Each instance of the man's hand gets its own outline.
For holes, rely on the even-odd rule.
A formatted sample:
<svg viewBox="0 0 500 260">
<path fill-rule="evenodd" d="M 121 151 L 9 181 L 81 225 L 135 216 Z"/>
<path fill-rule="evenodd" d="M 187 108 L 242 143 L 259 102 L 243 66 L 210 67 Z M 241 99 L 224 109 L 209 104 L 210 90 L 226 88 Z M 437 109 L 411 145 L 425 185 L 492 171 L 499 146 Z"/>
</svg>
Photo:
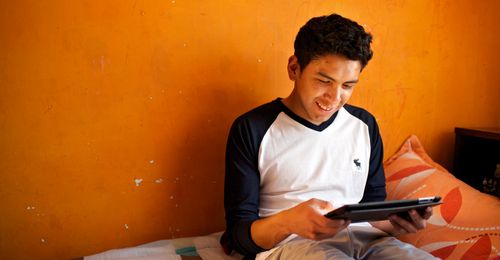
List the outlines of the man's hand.
<svg viewBox="0 0 500 260">
<path fill-rule="evenodd" d="M 432 212 L 432 207 L 427 207 L 421 216 L 414 208 L 408 212 L 410 218 L 408 219 L 403 218 L 397 215 L 390 215 L 389 219 L 394 228 L 395 234 L 396 235 L 411 233 L 415 233 L 422 229 L 426 228 L 426 223 L 428 219 L 432 216 L 433 210 Z"/>
<path fill-rule="evenodd" d="M 296 234 L 302 237 L 315 240 L 320 240 L 333 236 L 349 225 L 350 221 L 340 220 L 334 220 L 324 217 L 323 213 L 334 209 L 329 202 L 317 199 L 311 199 L 294 207 L 269 217 L 258 220 L 252 223 L 251 230 L 252 238 L 257 245 L 267 249 L 273 247 L 291 234 Z"/>
<path fill-rule="evenodd" d="M 284 216 L 289 224 L 290 233 L 295 234 L 308 239 L 320 240 L 331 237 L 349 225 L 349 222 L 341 219 L 339 220 L 334 220 L 324 217 L 323 212 L 327 212 L 333 210 L 331 203 L 317 199 L 311 199 L 283 212 Z"/>
<path fill-rule="evenodd" d="M 404 218 L 394 214 L 389 217 L 389 221 L 385 221 L 371 222 L 372 226 L 380 229 L 394 236 L 411 233 L 415 233 L 425 228 L 427 220 L 431 217 L 433 212 L 431 207 L 427 207 L 422 214 L 413 209 L 409 211 L 409 219 Z"/>
</svg>

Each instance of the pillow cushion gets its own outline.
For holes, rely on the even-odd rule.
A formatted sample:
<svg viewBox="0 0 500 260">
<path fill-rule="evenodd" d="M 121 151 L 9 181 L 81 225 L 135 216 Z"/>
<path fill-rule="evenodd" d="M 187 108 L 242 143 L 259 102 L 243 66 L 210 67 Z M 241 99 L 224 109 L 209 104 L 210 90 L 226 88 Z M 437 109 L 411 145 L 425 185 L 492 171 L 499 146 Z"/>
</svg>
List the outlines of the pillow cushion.
<svg viewBox="0 0 500 260">
<path fill-rule="evenodd" d="M 384 162 L 388 200 L 416 198 L 430 196 L 441 196 L 443 204 L 433 208 L 433 216 L 429 219 L 426 229 L 414 234 L 400 235 L 399 239 L 429 252 L 435 256 L 444 259 L 487 259 L 500 258 L 500 199 L 496 197 L 482 193 L 456 178 L 441 166 L 433 161 L 427 154 L 416 136 L 410 136 L 397 153 Z"/>
</svg>

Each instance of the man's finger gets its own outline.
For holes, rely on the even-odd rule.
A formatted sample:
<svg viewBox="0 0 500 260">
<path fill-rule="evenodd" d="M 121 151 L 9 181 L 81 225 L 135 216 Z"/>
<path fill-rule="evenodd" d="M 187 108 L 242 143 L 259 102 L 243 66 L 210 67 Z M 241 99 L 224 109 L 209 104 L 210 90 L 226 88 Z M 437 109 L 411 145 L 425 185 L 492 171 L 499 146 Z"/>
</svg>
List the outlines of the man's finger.
<svg viewBox="0 0 500 260">
<path fill-rule="evenodd" d="M 432 207 L 427 207 L 425 210 L 423 216 L 422 214 L 422 218 L 426 219 L 426 220 L 430 218 L 432 216 L 433 212 L 433 211 Z"/>
<path fill-rule="evenodd" d="M 403 229 L 408 233 L 415 233 L 418 231 L 414 225 L 405 219 L 402 218 L 396 215 L 392 215 L 390 219 L 393 225 L 397 224 L 397 226 L 402 228 Z M 410 215 L 411 217 L 411 214 Z"/>
</svg>

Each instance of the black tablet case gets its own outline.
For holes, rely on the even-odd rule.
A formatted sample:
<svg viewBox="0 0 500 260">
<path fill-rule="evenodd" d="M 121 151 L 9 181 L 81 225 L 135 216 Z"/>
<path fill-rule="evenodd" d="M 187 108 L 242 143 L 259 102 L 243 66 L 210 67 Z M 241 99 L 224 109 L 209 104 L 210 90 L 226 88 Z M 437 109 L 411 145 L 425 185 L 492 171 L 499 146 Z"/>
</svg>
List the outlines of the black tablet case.
<svg viewBox="0 0 500 260">
<path fill-rule="evenodd" d="M 393 214 L 397 214 L 402 217 L 409 218 L 408 211 L 411 209 L 415 209 L 421 213 L 427 206 L 435 206 L 443 203 L 440 201 L 441 197 L 434 197 L 421 199 L 399 200 L 353 204 L 345 205 L 326 214 L 325 216 L 332 219 L 346 219 L 351 220 L 352 223 L 360 222 L 384 220 L 388 219 L 389 215 Z"/>
</svg>

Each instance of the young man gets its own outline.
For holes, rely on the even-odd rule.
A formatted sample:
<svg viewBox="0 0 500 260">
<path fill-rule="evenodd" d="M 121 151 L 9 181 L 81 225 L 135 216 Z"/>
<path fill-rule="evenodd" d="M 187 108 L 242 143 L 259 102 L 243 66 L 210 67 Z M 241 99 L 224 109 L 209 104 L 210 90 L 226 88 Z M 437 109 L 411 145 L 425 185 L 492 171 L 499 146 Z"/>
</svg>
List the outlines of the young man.
<svg viewBox="0 0 500 260">
<path fill-rule="evenodd" d="M 422 216 L 415 211 L 410 211 L 411 221 L 393 215 L 390 220 L 355 225 L 346 220 L 334 220 L 324 217 L 325 213 L 341 205 L 373 201 L 382 201 L 386 197 L 384 172 L 382 163 L 383 155 L 382 142 L 375 118 L 365 110 L 346 104 L 352 94 L 361 72 L 372 56 L 371 37 L 359 24 L 338 15 L 334 15 L 312 18 L 300 30 L 295 40 L 295 53 L 288 59 L 288 74 L 294 85 L 293 92 L 283 100 L 279 98 L 252 110 L 237 118 L 231 127 L 226 150 L 225 202 L 227 229 L 221 241 L 227 253 L 234 249 L 246 256 L 271 259 L 325 259 L 329 258 L 382 259 L 390 257 L 396 259 L 427 259 L 433 256 L 390 236 L 405 233 L 412 233 L 424 228 L 427 220 L 433 213 L 429 207 Z"/>
</svg>

